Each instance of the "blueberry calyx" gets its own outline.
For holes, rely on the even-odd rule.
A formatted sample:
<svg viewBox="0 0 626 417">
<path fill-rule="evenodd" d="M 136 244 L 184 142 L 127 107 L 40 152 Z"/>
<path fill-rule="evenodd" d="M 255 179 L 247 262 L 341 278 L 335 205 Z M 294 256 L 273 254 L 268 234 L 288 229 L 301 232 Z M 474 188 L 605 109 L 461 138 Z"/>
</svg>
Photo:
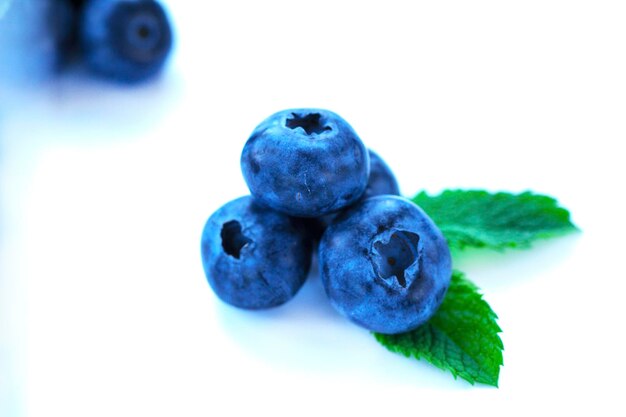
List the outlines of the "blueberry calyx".
<svg viewBox="0 0 626 417">
<path fill-rule="evenodd" d="M 240 259 L 241 250 L 253 241 L 243 234 L 241 224 L 234 219 L 223 224 L 220 234 L 222 242 L 222 246 L 226 254 L 230 255 L 236 259 Z"/>
<path fill-rule="evenodd" d="M 126 37 L 129 44 L 133 45 L 134 49 L 134 57 L 139 60 L 150 60 L 152 55 L 150 51 L 158 48 L 162 35 L 162 30 L 159 20 L 151 14 L 147 13 L 138 13 L 129 19 L 126 30 Z"/>
<path fill-rule="evenodd" d="M 383 280 L 387 285 L 394 287 L 398 285 L 403 288 L 410 287 L 414 280 L 419 274 L 419 265 L 421 258 L 421 248 L 419 234 L 404 230 L 390 229 L 379 234 L 373 239 L 370 252 L 370 257 L 372 265 L 377 276 Z"/>
<path fill-rule="evenodd" d="M 304 130 L 307 135 L 320 134 L 326 131 L 330 131 L 333 129 L 325 123 L 327 122 L 322 117 L 320 113 L 310 113 L 303 115 L 291 112 L 291 117 L 286 119 L 286 126 L 291 129 L 295 129 L 300 128 Z"/>
<path fill-rule="evenodd" d="M 122 3 L 112 11 L 109 20 L 112 30 L 111 34 L 115 39 L 113 45 L 118 48 L 119 52 L 128 59 L 134 62 L 148 64 L 161 58 L 168 53 L 171 46 L 171 32 L 167 18 L 158 4 L 154 2 L 144 3 Z"/>
<path fill-rule="evenodd" d="M 142 81 L 156 75 L 162 68 L 172 48 L 173 36 L 171 25 L 164 9 L 157 0 L 72 0 L 80 2 L 79 19 L 76 30 L 79 40 L 80 50 L 89 69 L 95 73 L 107 78 L 121 82 L 133 83 Z"/>
</svg>

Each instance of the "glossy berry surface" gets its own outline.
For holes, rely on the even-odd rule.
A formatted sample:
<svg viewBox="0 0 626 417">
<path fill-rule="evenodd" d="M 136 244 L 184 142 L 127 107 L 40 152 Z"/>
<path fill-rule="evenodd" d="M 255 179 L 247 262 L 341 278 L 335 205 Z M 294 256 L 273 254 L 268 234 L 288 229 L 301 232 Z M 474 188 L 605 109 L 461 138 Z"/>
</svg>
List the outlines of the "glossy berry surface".
<svg viewBox="0 0 626 417">
<path fill-rule="evenodd" d="M 156 75 L 164 64 L 172 46 L 172 31 L 168 19 L 162 6 L 154 0 L 88 0 L 83 7 L 79 35 L 86 64 L 92 71 L 104 77 L 122 82 L 138 82 Z"/>
<path fill-rule="evenodd" d="M 292 109 L 276 113 L 265 120 L 254 130 L 244 147 L 241 158 L 241 166 L 244 178 L 254 198 L 266 206 L 293 216 L 314 217 L 337 211 L 357 201 L 366 189 L 369 173 L 369 157 L 365 147 L 350 125 L 336 113 L 320 109 Z"/>
<path fill-rule="evenodd" d="M 302 221 L 257 205 L 249 195 L 227 203 L 210 216 L 204 228 L 201 241 L 201 255 L 206 278 L 217 296 L 225 302 L 234 306 L 247 309 L 260 309 L 273 307 L 283 304 L 294 296 L 304 283 L 310 266 L 312 249 L 308 233 L 302 225 Z"/>
<path fill-rule="evenodd" d="M 325 232 L 319 245 L 319 257 L 322 282 L 333 306 L 354 322 L 370 330 L 382 333 L 393 334 L 411 330 L 426 322 L 436 311 L 444 297 L 451 278 L 451 257 L 447 243 L 439 230 L 428 216 L 415 204 L 401 197 L 385 195 L 366 199 L 342 213 Z"/>
</svg>

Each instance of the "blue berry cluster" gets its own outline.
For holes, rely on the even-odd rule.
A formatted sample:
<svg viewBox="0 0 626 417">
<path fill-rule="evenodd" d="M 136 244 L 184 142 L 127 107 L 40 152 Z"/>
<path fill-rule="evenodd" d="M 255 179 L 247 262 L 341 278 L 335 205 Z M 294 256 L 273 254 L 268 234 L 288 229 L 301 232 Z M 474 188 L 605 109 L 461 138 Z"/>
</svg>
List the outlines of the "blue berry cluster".
<svg viewBox="0 0 626 417">
<path fill-rule="evenodd" d="M 135 83 L 151 78 L 161 70 L 172 48 L 172 29 L 166 13 L 160 3 L 155 0 L 50 0 L 51 4 L 49 16 L 50 28 L 57 45 L 59 66 L 64 67 L 73 62 L 83 62 L 92 73 L 107 79 L 127 83 Z"/>
<path fill-rule="evenodd" d="M 447 242 L 432 220 L 414 203 L 400 196 L 398 184 L 390 168 L 378 155 L 366 148 L 351 126 L 337 114 L 323 109 L 291 109 L 275 113 L 257 126 L 245 144 L 241 157 L 241 169 L 251 194 L 227 203 L 210 216 L 203 230 L 201 248 L 203 267 L 209 284 L 220 299 L 229 304 L 246 309 L 262 309 L 280 305 L 291 299 L 305 282 L 311 262 L 312 251 L 317 247 L 322 282 L 332 305 L 355 323 L 376 332 L 391 334 L 412 330 L 427 321 L 438 308 L 450 283 L 451 257 Z"/>
</svg>

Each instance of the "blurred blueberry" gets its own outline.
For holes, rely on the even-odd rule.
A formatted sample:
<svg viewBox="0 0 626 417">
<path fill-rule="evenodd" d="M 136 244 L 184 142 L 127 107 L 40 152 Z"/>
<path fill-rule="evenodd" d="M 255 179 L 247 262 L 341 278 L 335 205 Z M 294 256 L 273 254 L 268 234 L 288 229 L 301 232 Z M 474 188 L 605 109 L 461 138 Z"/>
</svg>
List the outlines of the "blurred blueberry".
<svg viewBox="0 0 626 417">
<path fill-rule="evenodd" d="M 365 199 L 342 213 L 325 231 L 319 246 L 319 259 L 322 282 L 333 306 L 354 322 L 372 331 L 393 334 L 411 330 L 426 322 L 436 311 L 444 297 L 451 277 L 451 256 L 446 240 L 430 218 L 415 204 L 402 197 L 383 195 Z"/>
<path fill-rule="evenodd" d="M 0 0 L 0 96 L 7 88 L 47 79 L 52 74 L 56 61 L 56 42 L 55 37 L 51 30 L 50 22 L 57 4 L 49 0 L 22 0 L 4 1 Z"/>
<path fill-rule="evenodd" d="M 338 115 L 327 110 L 317 109 L 291 109 L 276 113 L 258 125 L 244 146 L 241 158 L 242 171 L 246 182 L 254 198 L 264 205 L 293 216 L 314 217 L 334 212 L 357 201 L 365 190 L 369 173 L 369 157 L 363 144 L 350 125 Z"/>
<path fill-rule="evenodd" d="M 311 240 L 300 219 L 290 217 L 284 214 L 257 205 L 249 195 L 227 203 L 210 216 L 203 230 L 201 248 L 203 267 L 209 284 L 220 299 L 229 304 L 246 309 L 262 309 L 280 305 L 292 298 L 304 283 L 310 266 L 312 251 Z"/>
<path fill-rule="evenodd" d="M 83 53 L 87 66 L 95 73 L 110 79 L 128 83 L 138 82 L 154 76 L 162 69 L 172 47 L 172 30 L 165 11 L 159 3 L 153 0 L 86 0 L 79 29 Z"/>
<path fill-rule="evenodd" d="M 54 40 L 56 49 L 56 69 L 59 70 L 63 69 L 77 58 L 79 47 L 79 39 L 78 34 L 79 22 L 82 11 L 84 0 L 49 0 L 48 23 L 50 34 Z"/>
</svg>

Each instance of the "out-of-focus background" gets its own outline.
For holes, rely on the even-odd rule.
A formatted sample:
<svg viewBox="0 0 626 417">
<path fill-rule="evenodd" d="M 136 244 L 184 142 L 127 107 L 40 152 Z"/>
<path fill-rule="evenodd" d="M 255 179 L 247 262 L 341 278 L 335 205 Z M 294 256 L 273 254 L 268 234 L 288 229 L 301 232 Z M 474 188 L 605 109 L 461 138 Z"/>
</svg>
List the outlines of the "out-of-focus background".
<svg viewBox="0 0 626 417">
<path fill-rule="evenodd" d="M 586 413 L 597 415 L 623 415 L 623 331 L 625 276 L 623 271 L 624 155 L 621 145 L 626 137 L 626 4 L 619 1 L 442 1 L 438 2 L 370 1 L 294 1 L 163 2 L 175 27 L 175 48 L 161 76 L 152 82 L 130 87 L 95 79 L 78 69 L 51 77 L 50 44 L 37 25 L 42 0 L 0 0 L 0 417 L 142 416 L 273 415 L 383 412 L 428 415 L 508 415 Z M 322 107 L 335 111 L 349 121 L 367 145 L 378 152 L 394 170 L 405 195 L 448 188 L 480 188 L 518 192 L 529 189 L 554 196 L 571 212 L 582 233 L 537 244 L 533 250 L 467 254 L 456 261 L 499 315 L 505 349 L 499 389 L 471 385 L 429 365 L 387 352 L 368 332 L 345 321 L 329 306 L 315 270 L 301 292 L 287 305 L 267 312 L 244 312 L 225 305 L 214 296 L 204 278 L 199 255 L 200 232 L 208 216 L 225 202 L 248 192 L 238 167 L 241 148 L 254 127 L 273 112 L 290 107 Z"/>
</svg>

